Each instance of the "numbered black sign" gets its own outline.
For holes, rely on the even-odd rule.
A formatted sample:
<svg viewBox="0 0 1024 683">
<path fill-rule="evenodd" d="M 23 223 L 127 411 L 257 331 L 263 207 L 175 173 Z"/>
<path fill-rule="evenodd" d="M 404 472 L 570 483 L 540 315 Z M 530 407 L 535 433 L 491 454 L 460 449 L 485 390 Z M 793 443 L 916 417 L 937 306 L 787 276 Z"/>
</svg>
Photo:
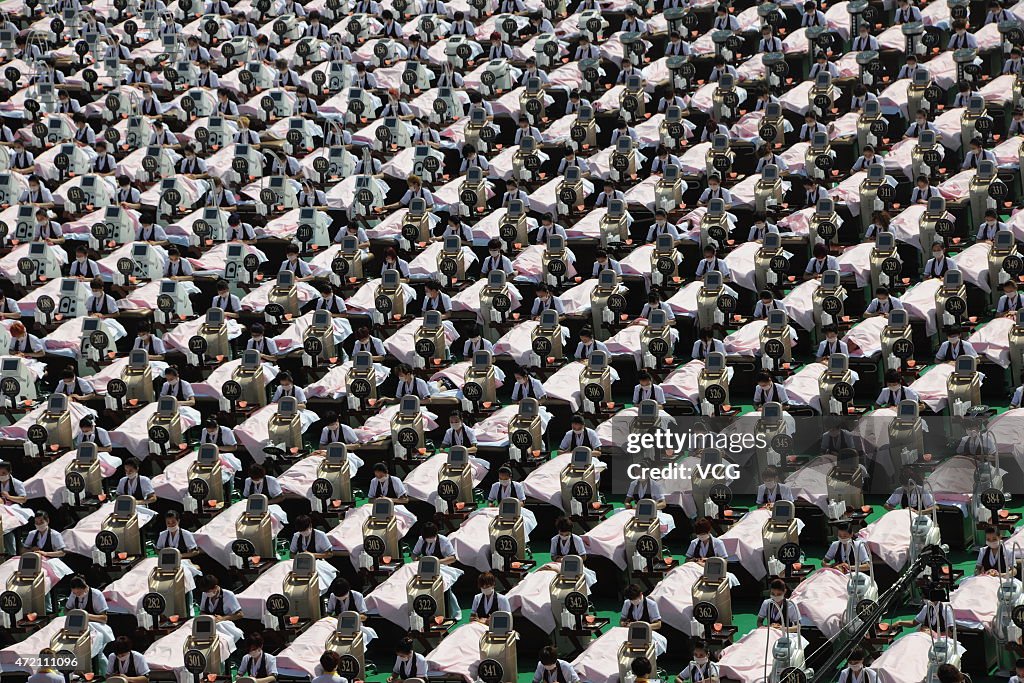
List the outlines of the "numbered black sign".
<svg viewBox="0 0 1024 683">
<path fill-rule="evenodd" d="M 731 315 L 737 306 L 737 300 L 732 294 L 724 293 L 718 297 L 716 304 L 718 309 L 727 316 Z"/>
<path fill-rule="evenodd" d="M 256 555 L 256 549 L 253 543 L 247 539 L 236 539 L 231 544 L 231 550 L 233 554 L 243 559 L 246 559 L 255 555 Z"/>
<path fill-rule="evenodd" d="M 1003 271 L 1004 271 L 1012 277 L 1016 277 L 1024 271 L 1024 259 L 1015 254 L 1011 254 L 1003 259 L 1002 266 Z"/>
<path fill-rule="evenodd" d="M 561 276 L 566 274 L 567 270 L 566 262 L 560 259 L 553 259 L 548 262 L 548 272 L 554 276 Z"/>
<path fill-rule="evenodd" d="M 893 342 L 892 347 L 892 352 L 898 359 L 905 360 L 912 357 L 914 353 L 914 345 L 912 341 L 908 339 L 902 338 Z"/>
<path fill-rule="evenodd" d="M 522 450 L 529 449 L 533 444 L 533 438 L 531 433 L 524 429 L 520 429 L 513 432 L 510 436 L 510 441 L 512 445 Z"/>
<path fill-rule="evenodd" d="M 194 478 L 189 480 L 188 485 L 188 493 L 190 497 L 200 502 L 200 504 L 209 499 L 210 491 L 209 483 L 205 480 L 200 478 Z"/>
<path fill-rule="evenodd" d="M 712 603 L 706 601 L 702 601 L 693 606 L 693 618 L 699 623 L 708 627 L 718 622 L 719 616 L 719 612 L 716 606 Z"/>
<path fill-rule="evenodd" d="M 780 546 L 775 556 L 783 565 L 790 566 L 801 561 L 802 553 L 801 549 L 798 544 L 790 542 Z"/>
<path fill-rule="evenodd" d="M 817 234 L 822 239 L 828 241 L 835 237 L 837 230 L 836 224 L 830 221 L 822 221 L 817 224 Z"/>
<path fill-rule="evenodd" d="M 317 356 L 323 352 L 323 344 L 320 338 L 312 337 L 306 337 L 303 341 L 303 348 L 306 354 L 313 357 Z"/>
<path fill-rule="evenodd" d="M 190 649 L 184 652 L 184 666 L 187 671 L 195 675 L 200 675 L 205 671 L 207 664 L 207 657 L 203 652 L 197 649 Z"/>
<path fill-rule="evenodd" d="M 519 544 L 514 536 L 503 534 L 494 539 L 494 550 L 500 557 L 508 559 L 518 557 L 519 549 Z"/>
<path fill-rule="evenodd" d="M 842 403 L 848 403 L 852 401 L 854 397 L 854 389 L 852 385 L 844 381 L 842 381 L 835 384 L 832 389 L 832 396 L 838 401 Z"/>
<path fill-rule="evenodd" d="M 290 600 L 283 594 L 276 593 L 269 596 L 266 601 L 266 608 L 268 613 L 276 617 L 282 617 L 288 615 L 290 608 Z"/>
<path fill-rule="evenodd" d="M 531 346 L 533 352 L 544 359 L 551 353 L 552 349 L 551 339 L 545 337 L 534 337 Z"/>
<path fill-rule="evenodd" d="M 842 301 L 836 296 L 832 295 L 828 295 L 822 299 L 821 304 L 822 311 L 833 316 L 837 315 L 842 311 L 843 307 Z"/>
<path fill-rule="evenodd" d="M 724 484 L 720 483 L 714 485 L 709 489 L 708 496 L 711 501 L 720 507 L 725 507 L 732 501 L 733 494 L 730 488 Z"/>
<path fill-rule="evenodd" d="M 317 478 L 312 483 L 311 490 L 315 498 L 319 500 L 328 500 L 332 498 L 334 486 L 328 479 L 322 478 Z"/>
<path fill-rule="evenodd" d="M 364 537 L 363 542 L 363 549 L 368 555 L 375 558 L 379 558 L 387 553 L 386 543 L 382 537 L 375 535 L 369 535 Z"/>
<path fill-rule="evenodd" d="M 478 678 L 484 683 L 502 683 L 504 676 L 504 670 L 502 664 L 495 660 L 489 658 L 481 661 L 478 666 Z"/>
<path fill-rule="evenodd" d="M 414 347 L 417 355 L 426 358 L 432 357 L 436 350 L 436 344 L 432 339 L 421 338 L 416 340 Z"/>
<path fill-rule="evenodd" d="M 584 388 L 584 394 L 585 398 L 595 403 L 598 403 L 604 400 L 605 396 L 605 392 L 604 388 L 601 384 L 593 383 L 588 383 Z"/>
<path fill-rule="evenodd" d="M 463 396 L 470 401 L 480 401 L 483 397 L 483 388 L 478 382 L 466 382 L 462 389 Z"/>
<path fill-rule="evenodd" d="M 167 429 L 160 425 L 154 425 L 149 428 L 148 432 L 149 438 L 158 444 L 164 444 L 168 443 L 170 439 L 170 435 Z"/>
<path fill-rule="evenodd" d="M 368 380 L 360 378 L 355 378 L 349 384 L 349 391 L 357 398 L 363 399 L 367 397 L 371 394 L 372 388 Z"/>
<path fill-rule="evenodd" d="M 437 602 L 432 595 L 425 594 L 419 594 L 413 600 L 413 612 L 425 620 L 432 619 L 437 612 L 438 607 Z"/>
<path fill-rule="evenodd" d="M 360 667 L 359 662 L 354 656 L 347 654 L 340 656 L 338 667 L 338 672 L 349 680 L 355 680 L 360 673 Z"/>
<path fill-rule="evenodd" d="M 1016 605 L 1011 612 L 1011 618 L 1014 624 L 1018 626 L 1018 628 L 1024 629 L 1024 605 Z M 3 602 L 3 595 L 0 595 L 0 602 Z M 5 608 L 4 611 L 8 611 Z"/>
<path fill-rule="evenodd" d="M 589 610 L 589 600 L 584 594 L 574 590 L 566 595 L 563 602 L 564 608 L 571 614 L 575 616 L 584 616 Z"/>
<path fill-rule="evenodd" d="M 935 221 L 934 226 L 935 232 L 939 235 L 945 237 L 952 235 L 955 229 L 955 225 L 953 221 L 943 218 L 941 218 Z"/>
<path fill-rule="evenodd" d="M 768 357 L 776 360 L 784 356 L 785 349 L 783 342 L 778 339 L 767 339 L 764 344 L 764 352 Z"/>
<path fill-rule="evenodd" d="M 668 341 L 661 337 L 655 337 L 648 342 L 648 351 L 657 358 L 660 358 L 668 355 L 670 349 Z"/>
<path fill-rule="evenodd" d="M 651 559 L 660 555 L 661 549 L 659 541 L 651 535 L 644 535 L 636 540 L 636 552 L 646 559 Z"/>
<path fill-rule="evenodd" d="M 117 535 L 110 531 L 105 530 L 98 532 L 95 538 L 95 544 L 98 550 L 106 554 L 111 554 L 117 550 L 119 543 Z"/>
<path fill-rule="evenodd" d="M 706 387 L 704 393 L 704 397 L 712 406 L 719 406 L 723 404 L 727 397 L 725 389 L 720 384 L 711 384 Z"/>
<path fill-rule="evenodd" d="M 1006 501 L 1005 494 L 1001 490 L 994 488 L 989 488 L 982 492 L 980 499 L 981 505 L 988 509 L 994 514 L 1005 507 Z"/>
<path fill-rule="evenodd" d="M 0 610 L 12 616 L 18 613 L 23 608 L 23 602 L 20 595 L 13 591 L 5 591 L 0 594 Z"/>
<path fill-rule="evenodd" d="M 967 307 L 966 302 L 961 296 L 953 296 L 946 299 L 944 306 L 945 311 L 955 317 L 965 315 Z"/>
<path fill-rule="evenodd" d="M 785 433 L 780 433 L 773 437 L 771 441 L 771 449 L 781 455 L 787 455 L 791 453 L 793 449 L 794 443 L 792 436 Z"/>
<path fill-rule="evenodd" d="M 36 424 L 28 427 L 27 436 L 30 442 L 36 445 L 41 445 L 45 444 L 48 438 L 48 432 L 44 426 Z"/>
<path fill-rule="evenodd" d="M 71 470 L 65 473 L 65 486 L 68 491 L 73 494 L 79 494 L 85 491 L 86 487 L 86 481 L 83 475 L 79 472 Z"/>
<path fill-rule="evenodd" d="M 0 393 L 7 397 L 14 398 L 20 394 L 21 390 L 20 382 L 15 377 L 5 377 L 0 380 Z"/>
<path fill-rule="evenodd" d="M 803 669 L 796 667 L 788 667 L 782 671 L 779 677 L 779 683 L 807 683 L 807 677 L 805 672 Z"/>
<path fill-rule="evenodd" d="M 875 601 L 870 599 L 862 599 L 855 606 L 857 616 L 862 619 L 866 619 L 870 616 L 876 605 Z"/>
<path fill-rule="evenodd" d="M 453 502 L 459 498 L 460 492 L 460 487 L 455 481 L 448 479 L 439 481 L 437 489 L 438 498 L 446 502 Z"/>
<path fill-rule="evenodd" d="M 899 275 L 902 269 L 902 262 L 898 259 L 894 257 L 887 257 L 881 264 L 881 271 L 889 277 L 895 277 Z"/>
<path fill-rule="evenodd" d="M 398 444 L 406 448 L 412 448 L 417 446 L 419 442 L 419 433 L 414 429 L 406 427 L 400 430 L 397 435 Z"/>
<path fill-rule="evenodd" d="M 162 594 L 154 592 L 149 592 L 143 596 L 142 603 L 143 611 L 154 617 L 162 614 L 166 608 L 166 600 Z"/>
<path fill-rule="evenodd" d="M 576 481 L 571 488 L 571 494 L 573 499 L 585 505 L 590 503 L 594 497 L 594 488 L 589 482 L 583 481 Z"/>
</svg>

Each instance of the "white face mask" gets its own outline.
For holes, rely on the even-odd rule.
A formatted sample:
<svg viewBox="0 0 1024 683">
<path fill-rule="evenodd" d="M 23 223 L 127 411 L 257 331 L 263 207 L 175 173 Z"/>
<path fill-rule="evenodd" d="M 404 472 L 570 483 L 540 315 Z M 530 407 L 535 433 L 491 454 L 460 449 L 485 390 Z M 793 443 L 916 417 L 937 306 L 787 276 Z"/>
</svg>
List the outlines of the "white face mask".
<svg viewBox="0 0 1024 683">
<path fill-rule="evenodd" d="M 849 546 L 849 545 L 852 541 L 852 539 L 850 538 L 843 538 L 839 539 L 843 546 Z"/>
<path fill-rule="evenodd" d="M 642 603 L 642 599 L 637 598 L 639 599 L 634 599 L 630 600 L 630 603 L 634 606 L 638 606 Z"/>
<path fill-rule="evenodd" d="M 989 548 L 994 549 L 998 548 L 1000 544 L 1000 541 L 996 540 L 994 541 L 986 541 L 986 544 Z"/>
<path fill-rule="evenodd" d="M 312 534 L 312 530 L 308 530 L 300 532 L 304 539 L 305 538 L 309 538 Z"/>
<path fill-rule="evenodd" d="M 701 658 L 695 658 L 694 661 L 697 665 L 698 666 L 702 667 L 706 665 L 709 661 L 707 657 L 703 657 Z"/>
<path fill-rule="evenodd" d="M 777 604 L 781 604 L 784 600 L 784 596 L 782 595 L 778 595 L 772 594 L 771 598 L 773 602 Z"/>
<path fill-rule="evenodd" d="M 701 542 L 707 542 L 710 538 L 710 534 L 700 534 L 699 533 L 698 538 Z"/>
<path fill-rule="evenodd" d="M 489 597 L 494 594 L 495 591 L 494 587 L 486 587 L 481 589 L 481 591 L 484 595 Z"/>
<path fill-rule="evenodd" d="M 853 672 L 858 673 L 862 670 L 864 666 L 863 663 L 858 663 L 856 664 L 852 664 L 851 663 L 850 668 Z"/>
<path fill-rule="evenodd" d="M 0 475 L 0 482 L 6 482 L 10 480 L 10 475 Z"/>
<path fill-rule="evenodd" d="M 130 480 L 134 480 L 138 477 L 138 473 L 137 472 L 127 473 L 127 478 Z"/>
</svg>

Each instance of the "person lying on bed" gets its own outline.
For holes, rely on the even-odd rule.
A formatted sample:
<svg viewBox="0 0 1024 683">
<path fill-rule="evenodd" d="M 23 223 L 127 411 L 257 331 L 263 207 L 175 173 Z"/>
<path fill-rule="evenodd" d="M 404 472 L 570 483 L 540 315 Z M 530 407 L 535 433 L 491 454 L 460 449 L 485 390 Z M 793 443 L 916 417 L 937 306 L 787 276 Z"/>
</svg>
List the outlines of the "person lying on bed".
<svg viewBox="0 0 1024 683">
<path fill-rule="evenodd" d="M 870 556 L 864 543 L 855 543 L 850 525 L 844 523 L 837 526 L 837 540 L 832 543 L 822 562 L 823 566 L 832 567 L 844 573 L 854 572 L 854 567 L 861 572 L 869 572 L 871 564 Z"/>
<path fill-rule="evenodd" d="M 785 582 L 780 579 L 774 579 L 770 585 L 770 597 L 764 600 L 758 613 L 757 626 L 783 629 L 790 633 L 800 633 L 800 612 L 794 602 L 786 597 L 788 590 Z"/>
</svg>

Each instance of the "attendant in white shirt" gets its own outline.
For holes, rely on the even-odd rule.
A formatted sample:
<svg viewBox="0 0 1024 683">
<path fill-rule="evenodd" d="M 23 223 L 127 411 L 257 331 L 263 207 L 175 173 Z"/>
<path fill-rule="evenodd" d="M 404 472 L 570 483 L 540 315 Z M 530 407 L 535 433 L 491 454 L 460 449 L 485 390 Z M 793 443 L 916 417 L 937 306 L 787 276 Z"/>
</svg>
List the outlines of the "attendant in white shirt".
<svg viewBox="0 0 1024 683">
<path fill-rule="evenodd" d="M 493 505 L 497 505 L 507 498 L 516 498 L 525 503 L 525 490 L 522 483 L 514 481 L 512 469 L 507 465 L 502 465 L 498 470 L 498 480 L 492 485 L 488 494 L 488 502 Z"/>
</svg>

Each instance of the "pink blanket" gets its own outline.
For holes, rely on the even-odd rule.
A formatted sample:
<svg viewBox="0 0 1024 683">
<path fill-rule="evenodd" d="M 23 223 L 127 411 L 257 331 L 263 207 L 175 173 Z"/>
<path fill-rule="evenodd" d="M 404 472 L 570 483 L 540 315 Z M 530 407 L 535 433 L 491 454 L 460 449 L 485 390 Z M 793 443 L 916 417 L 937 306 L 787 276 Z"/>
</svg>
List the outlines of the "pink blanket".
<svg viewBox="0 0 1024 683">
<path fill-rule="evenodd" d="M 152 477 L 152 484 L 158 497 L 179 502 L 188 496 L 189 468 L 197 461 L 197 453 L 193 452 L 170 463 L 162 473 Z M 241 462 L 232 453 L 224 452 L 219 454 L 221 467 L 224 474 L 233 477 L 242 467 Z"/>
<path fill-rule="evenodd" d="M 482 572 L 491 571 L 491 558 L 489 532 L 489 526 L 491 522 L 497 515 L 498 507 L 485 507 L 471 513 L 458 529 L 448 536 L 453 545 L 460 564 L 473 567 Z M 532 511 L 524 508 L 522 512 L 525 533 L 529 543 L 529 536 L 537 525 L 536 518 Z"/>
<path fill-rule="evenodd" d="M 909 681 L 922 681 L 928 677 L 929 665 L 929 655 L 934 637 L 930 633 L 912 632 L 900 638 L 873 662 L 871 668 L 876 672 L 879 683 L 905 683 Z M 958 652 L 964 653 L 964 647 L 956 642 Z"/>
<path fill-rule="evenodd" d="M 381 410 L 378 414 L 367 419 L 363 425 L 354 429 L 362 444 L 391 437 L 391 419 L 397 413 L 399 406 L 395 404 Z M 422 406 L 421 411 L 424 421 L 424 431 L 429 431 L 437 428 L 436 415 Z"/>
<path fill-rule="evenodd" d="M 695 636 L 691 631 L 692 607 L 692 586 L 703 576 L 703 566 L 696 562 L 690 562 L 677 566 L 669 571 L 648 596 L 657 603 L 663 621 L 685 634 Z"/>
<path fill-rule="evenodd" d="M 418 466 L 408 474 L 404 481 L 408 495 L 412 498 L 433 504 L 437 499 L 438 474 L 447 461 L 447 453 L 439 452 Z M 473 472 L 473 482 L 475 488 L 486 475 L 489 467 L 487 462 L 478 458 L 471 458 L 470 462 Z"/>
<path fill-rule="evenodd" d="M 924 321 L 928 336 L 934 336 L 937 331 L 935 316 L 935 294 L 942 284 L 941 278 L 931 278 L 915 285 L 906 291 L 901 299 L 910 319 Z"/>
<path fill-rule="evenodd" d="M 143 654 L 152 671 L 173 671 L 179 683 L 186 683 L 193 677 L 184 670 L 184 657 L 185 645 L 192 632 L 192 621 L 191 618 L 174 631 L 153 643 Z M 225 635 L 224 630 L 218 628 L 220 651 L 221 660 L 226 662 L 235 648 L 235 641 Z"/>
<path fill-rule="evenodd" d="M 835 464 L 835 456 L 829 455 L 823 455 L 814 459 L 804 466 L 786 477 L 785 484 L 791 488 L 796 499 L 806 501 L 819 507 L 827 513 L 828 497 L 827 475 Z"/>
<path fill-rule="evenodd" d="M 837 570 L 823 567 L 793 589 L 792 598 L 799 608 L 803 618 L 810 621 L 828 638 L 832 638 L 843 629 L 847 604 L 847 594 L 848 576 Z"/>
<path fill-rule="evenodd" d="M 629 559 L 625 556 L 626 546 L 624 534 L 625 527 L 635 516 L 635 510 L 623 508 L 617 511 L 592 529 L 587 533 L 583 535 L 583 541 L 591 555 L 603 557 L 612 561 L 621 569 L 625 570 Z M 670 516 L 664 513 L 659 513 L 662 535 L 670 533 L 675 525 Z"/>
<path fill-rule="evenodd" d="M 1019 408 L 1009 410 L 993 418 L 988 429 L 995 439 L 1002 452 L 1016 452 L 1024 442 L 1024 418 L 1024 409 Z M 1021 544 L 1024 548 L 1024 539 Z"/>
<path fill-rule="evenodd" d="M 922 374 L 911 386 L 918 394 L 922 402 L 935 412 L 939 412 L 945 408 L 948 402 L 947 379 L 954 369 L 952 365 L 946 364 L 940 364 L 932 367 Z"/>
<path fill-rule="evenodd" d="M 408 603 L 407 588 L 408 582 L 417 573 L 419 562 L 409 562 L 396 569 L 390 577 L 365 596 L 367 608 L 371 612 L 375 611 L 383 618 L 406 630 L 409 628 L 409 618 L 410 612 Z M 455 581 L 463 572 L 450 566 L 442 566 L 442 574 L 445 590 L 449 589 Z"/>
<path fill-rule="evenodd" d="M 883 561 L 896 571 L 900 571 L 906 563 L 909 556 L 909 550 L 911 535 L 910 531 L 913 514 L 911 510 L 894 510 L 886 513 L 883 517 L 872 523 L 859 532 L 858 536 L 866 542 L 871 553 Z"/>
<path fill-rule="evenodd" d="M 8 280 L 24 284 L 25 278 L 18 269 L 18 261 L 22 258 L 28 257 L 30 248 L 29 243 L 22 243 L 14 247 L 7 255 L 0 259 L 0 273 Z M 63 249 L 52 245 L 48 247 L 58 265 L 62 267 L 68 263 L 67 253 Z"/>
<path fill-rule="evenodd" d="M 200 329 L 205 322 L 205 318 L 201 317 L 194 320 L 185 322 L 180 324 L 162 337 L 167 349 L 188 352 L 188 342 L 191 337 L 198 335 Z M 238 338 L 242 333 L 242 329 L 236 320 L 230 318 L 225 320 L 227 327 L 227 335 L 229 339 Z"/>
<path fill-rule="evenodd" d="M 150 442 L 148 432 L 148 421 L 156 412 L 158 405 L 154 402 L 142 408 L 122 423 L 118 429 L 110 433 L 112 445 L 116 448 L 124 448 L 140 459 L 144 459 L 149 456 Z M 199 424 L 201 419 L 200 414 L 193 408 L 185 406 L 179 406 L 179 413 L 182 433 Z"/>
<path fill-rule="evenodd" d="M 573 667 L 579 675 L 581 680 L 591 683 L 614 683 L 619 680 L 618 667 L 618 651 L 621 645 L 627 640 L 629 631 L 627 627 L 614 626 L 590 643 L 590 646 L 571 663 Z M 652 637 L 654 644 L 655 655 L 659 656 L 666 651 L 666 639 L 654 630 Z"/>
<path fill-rule="evenodd" d="M 254 413 L 240 425 L 234 428 L 234 432 L 239 445 L 247 449 L 257 463 L 262 463 L 266 457 L 263 451 L 264 447 L 271 445 L 270 440 L 269 423 L 273 416 L 277 414 L 279 407 L 275 404 L 269 404 Z M 300 410 L 301 428 L 303 433 L 309 429 L 311 425 L 319 419 L 316 414 L 308 410 Z"/>
<path fill-rule="evenodd" d="M 65 543 L 67 552 L 91 558 L 96 547 L 96 536 L 101 530 L 103 524 L 113 511 L 115 503 L 109 500 L 94 512 L 78 521 L 75 526 L 62 532 L 62 537 Z M 157 513 L 142 506 L 136 507 L 140 530 L 155 517 Z"/>
<path fill-rule="evenodd" d="M 195 532 L 195 540 L 200 549 L 224 567 L 231 567 L 233 559 L 237 559 L 231 551 L 231 543 L 237 539 L 236 523 L 246 510 L 247 500 L 241 500 L 223 511 Z M 270 507 L 270 516 L 272 535 L 275 539 L 285 526 L 279 517 L 281 511 L 275 504 Z"/>
<path fill-rule="evenodd" d="M 423 324 L 423 318 L 415 318 L 399 329 L 383 342 L 387 353 L 402 362 L 413 364 L 413 360 L 422 362 L 422 358 L 415 353 L 415 335 Z M 457 340 L 459 336 L 451 322 L 446 320 L 443 324 L 445 329 L 444 336 L 446 341 L 449 346 Z"/>
<path fill-rule="evenodd" d="M 991 291 L 989 279 L 988 257 L 992 246 L 988 243 L 977 243 L 965 249 L 958 254 L 956 260 L 957 265 L 962 273 L 964 281 L 974 285 L 987 293 Z"/>
<path fill-rule="evenodd" d="M 319 657 L 324 653 L 324 645 L 337 629 L 337 620 L 333 617 L 326 617 L 317 621 L 283 649 L 277 656 L 277 664 L 279 673 L 283 675 L 315 677 L 319 672 Z"/>
<path fill-rule="evenodd" d="M 245 617 L 249 619 L 262 619 L 266 612 L 266 599 L 268 595 L 282 592 L 284 583 L 288 575 L 293 570 L 294 559 L 280 561 L 264 572 L 243 591 L 236 594 L 238 600 Z M 327 592 L 337 575 L 337 570 L 325 561 L 319 559 L 316 563 L 321 596 Z"/>
<path fill-rule="evenodd" d="M 885 317 L 877 316 L 862 321 L 850 329 L 850 330 L 842 339 L 848 344 L 851 357 L 872 357 L 881 352 L 881 335 L 887 323 Z"/>
<path fill-rule="evenodd" d="M 1009 333 L 1013 326 L 1012 318 L 998 317 L 979 328 L 971 335 L 968 341 L 972 344 L 980 356 L 988 359 L 1004 368 L 1010 368 Z"/>
<path fill-rule="evenodd" d="M 137 615 L 141 610 L 143 597 L 149 592 L 149 575 L 157 567 L 158 557 L 149 557 L 144 559 L 120 578 L 108 584 L 103 593 L 110 611 L 114 613 Z M 194 574 L 199 572 L 189 562 L 185 560 L 184 567 L 185 591 L 195 590 L 195 583 Z"/>
<path fill-rule="evenodd" d="M 487 285 L 487 278 L 481 278 L 452 298 L 452 311 L 468 311 L 475 312 L 477 316 L 477 322 L 482 324 L 486 322 L 482 317 L 480 300 L 484 289 Z M 509 314 L 520 309 L 522 304 L 522 297 L 517 287 L 509 282 L 507 286 L 512 305 Z"/>
<path fill-rule="evenodd" d="M 28 428 L 37 423 L 46 410 L 46 404 L 42 403 L 12 425 L 0 429 L 0 434 L 9 439 L 23 441 L 27 439 Z M 77 402 L 72 401 L 68 403 L 69 408 L 72 434 L 73 438 L 77 438 L 80 434 L 79 421 L 86 416 L 97 416 L 95 411 Z"/>
<path fill-rule="evenodd" d="M 38 470 L 32 477 L 24 481 L 28 500 L 43 499 L 56 502 L 63 501 L 66 490 L 65 483 L 65 471 L 68 465 L 76 459 L 76 451 L 69 452 Z M 104 478 L 113 476 L 121 464 L 121 459 L 102 452 L 98 454 L 101 474 Z"/>
<path fill-rule="evenodd" d="M 223 384 L 232 378 L 235 372 L 241 365 L 241 358 L 217 366 L 204 381 L 191 384 L 196 397 L 216 399 L 221 398 Z M 263 374 L 268 384 L 278 375 L 278 368 L 270 363 L 262 363 Z"/>
<path fill-rule="evenodd" d="M 354 566 L 359 568 L 359 557 L 362 553 L 363 543 L 363 524 L 372 511 L 372 505 L 365 504 L 348 511 L 344 519 L 333 529 L 327 533 L 334 549 L 348 554 Z M 395 515 L 399 539 L 404 538 L 417 519 L 403 506 L 395 506 Z"/>
<path fill-rule="evenodd" d="M 560 484 L 560 474 L 571 461 L 571 453 L 565 453 L 552 458 L 532 471 L 523 482 L 525 492 L 528 499 L 533 498 L 558 508 L 563 509 Z M 599 474 L 607 468 L 607 464 L 595 459 L 595 468 Z"/>
<path fill-rule="evenodd" d="M 476 679 L 475 675 L 477 664 L 480 659 L 480 639 L 488 630 L 487 626 L 479 622 L 469 622 L 455 629 L 452 633 L 442 640 L 434 650 L 427 654 L 428 672 L 440 672 L 447 676 L 462 676 L 467 683 Z"/>
<path fill-rule="evenodd" d="M 782 630 L 764 627 L 751 630 L 737 642 L 725 648 L 721 653 L 718 664 L 721 677 L 736 680 L 742 683 L 765 683 L 765 652 L 771 653 L 771 649 L 783 634 Z M 771 664 L 769 660 L 767 674 L 771 674 Z"/>
<path fill-rule="evenodd" d="M 661 385 L 667 400 L 685 400 L 695 404 L 699 401 L 699 387 L 698 382 L 700 374 L 704 367 L 704 363 L 697 359 L 691 361 L 682 367 L 675 370 L 665 378 Z"/>
<path fill-rule="evenodd" d="M 760 580 L 767 574 L 763 554 L 763 534 L 762 530 L 765 522 L 770 518 L 771 512 L 764 509 L 758 509 L 749 512 L 737 523 L 732 526 L 726 533 L 720 536 L 725 546 L 730 559 L 736 559 L 755 579 Z"/>
</svg>

